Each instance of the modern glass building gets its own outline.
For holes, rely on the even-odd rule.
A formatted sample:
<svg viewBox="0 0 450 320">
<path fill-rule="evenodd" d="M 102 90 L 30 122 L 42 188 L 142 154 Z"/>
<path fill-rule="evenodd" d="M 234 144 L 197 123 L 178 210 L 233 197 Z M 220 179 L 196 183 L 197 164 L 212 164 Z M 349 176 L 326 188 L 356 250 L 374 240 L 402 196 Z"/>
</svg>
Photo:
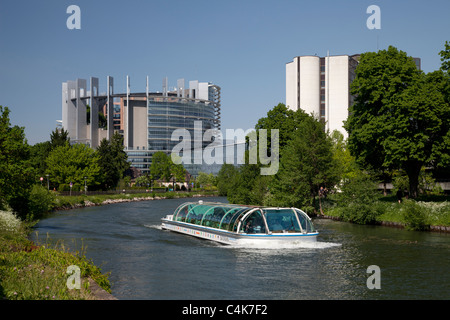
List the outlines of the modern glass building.
<svg viewBox="0 0 450 320">
<path fill-rule="evenodd" d="M 116 131 L 123 135 L 125 149 L 132 167 L 137 169 L 144 173 L 149 170 L 154 152 L 162 151 L 170 154 L 175 146 L 181 142 L 181 136 L 171 137 L 175 130 L 180 129 L 189 134 L 192 158 L 189 164 L 183 164 L 191 175 L 197 175 L 202 166 L 202 161 L 196 158 L 211 141 L 203 141 L 205 132 L 218 132 L 220 128 L 220 87 L 210 83 L 194 81 L 189 81 L 189 87 L 185 88 L 185 79 L 179 79 L 175 88 L 169 89 L 167 79 L 163 80 L 163 92 L 149 92 L 148 79 L 145 93 L 131 93 L 129 78 L 127 76 L 127 88 L 126 93 L 114 94 L 113 77 L 107 77 L 107 93 L 98 93 L 98 78 L 91 78 L 91 90 L 87 91 L 87 81 L 80 79 L 63 83 L 62 89 L 62 127 L 69 132 L 69 137 L 73 143 L 85 143 L 96 149 L 102 138 L 108 138 Z M 97 116 L 99 112 L 103 114 L 107 121 L 107 127 L 100 128 Z M 90 120 L 86 116 L 87 105 L 90 105 Z"/>
</svg>

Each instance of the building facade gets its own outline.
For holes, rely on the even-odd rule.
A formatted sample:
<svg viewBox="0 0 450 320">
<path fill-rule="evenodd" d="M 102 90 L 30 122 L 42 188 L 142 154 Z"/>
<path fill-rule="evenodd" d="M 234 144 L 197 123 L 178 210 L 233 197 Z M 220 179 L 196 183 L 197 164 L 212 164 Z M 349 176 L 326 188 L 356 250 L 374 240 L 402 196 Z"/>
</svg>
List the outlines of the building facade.
<svg viewBox="0 0 450 320">
<path fill-rule="evenodd" d="M 286 64 L 286 104 L 291 110 L 303 109 L 306 113 L 315 115 L 326 124 L 326 128 L 331 132 L 338 129 L 346 138 L 348 134 L 343 127 L 343 122 L 348 118 L 348 108 L 353 102 L 353 97 L 350 93 L 350 84 L 354 80 L 356 67 L 358 63 L 359 55 L 341 55 L 337 56 L 317 57 L 319 56 L 299 56 L 294 58 L 293 61 Z"/>
<path fill-rule="evenodd" d="M 179 141 L 173 141 L 172 134 L 176 129 L 187 130 L 192 138 L 190 142 L 192 149 L 199 148 L 203 149 L 211 142 L 203 141 L 203 136 L 207 130 L 220 131 L 220 87 L 210 83 L 194 81 L 189 81 L 189 85 L 186 89 L 184 79 L 179 79 L 175 88 L 169 90 L 167 78 L 164 78 L 162 92 L 150 92 L 147 78 L 146 93 L 132 93 L 130 89 L 130 80 L 128 75 L 126 93 L 114 94 L 114 78 L 107 76 L 107 93 L 99 93 L 98 87 L 99 83 L 98 78 L 90 78 L 90 91 L 87 90 L 87 81 L 83 79 L 64 82 L 62 86 L 62 127 L 68 131 L 72 143 L 84 143 L 95 149 L 103 138 L 109 139 L 115 132 L 119 132 L 124 138 L 124 147 L 132 167 L 144 173 L 150 169 L 152 156 L 155 152 L 160 151 L 170 154 Z M 185 168 L 194 176 L 202 169 L 202 165 L 193 158 L 190 164 L 184 164 Z M 192 157 L 199 153 L 192 152 Z"/>
<path fill-rule="evenodd" d="M 353 55 L 341 55 L 321 57 L 317 56 L 296 56 L 293 61 L 286 64 L 286 103 L 287 107 L 293 110 L 303 109 L 307 114 L 313 114 L 325 123 L 325 128 L 331 133 L 335 130 L 340 131 L 346 139 L 348 135 L 343 126 L 348 117 L 349 111 L 349 107 L 354 103 L 354 97 L 350 92 L 350 86 L 356 76 L 356 68 L 359 62 L 360 54 Z M 420 58 L 413 58 L 418 69 L 422 68 Z"/>
</svg>

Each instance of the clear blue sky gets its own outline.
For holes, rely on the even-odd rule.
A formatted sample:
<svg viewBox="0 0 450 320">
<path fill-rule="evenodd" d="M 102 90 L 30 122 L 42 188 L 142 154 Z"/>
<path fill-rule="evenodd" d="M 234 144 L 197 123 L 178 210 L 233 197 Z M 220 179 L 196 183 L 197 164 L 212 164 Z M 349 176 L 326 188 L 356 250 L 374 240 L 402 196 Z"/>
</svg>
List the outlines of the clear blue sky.
<svg viewBox="0 0 450 320">
<path fill-rule="evenodd" d="M 150 91 L 161 91 L 163 77 L 169 77 L 169 86 L 175 86 L 178 78 L 214 83 L 222 87 L 222 129 L 249 129 L 275 105 L 285 101 L 285 64 L 298 55 L 314 55 L 325 56 L 328 49 L 331 55 L 360 53 L 384 48 L 392 45 L 412 56 L 422 58 L 422 70 L 429 72 L 440 68 L 439 51 L 443 49 L 446 40 L 450 41 L 450 0 L 415 1 L 411 0 L 332 0 L 311 1 L 293 0 L 238 0 L 216 1 L 212 0 L 170 1 L 137 0 L 123 1 L 89 0 L 43 0 L 39 1 L 1 0 L 0 5 L 0 104 L 11 108 L 11 121 L 13 125 L 25 126 L 29 144 L 48 140 L 57 120 L 61 119 L 61 82 L 78 78 L 100 77 L 100 92 L 106 91 L 106 75 L 114 76 L 116 93 L 125 92 L 126 75 L 130 75 L 132 92 L 144 92 L 146 75 L 150 77 Z M 367 7 L 373 4 L 381 8 L 381 30 L 370 30 L 366 27 Z M 81 8 L 81 30 L 68 30 L 65 24 L 69 16 L 66 12 L 67 7 L 73 4 Z"/>
</svg>

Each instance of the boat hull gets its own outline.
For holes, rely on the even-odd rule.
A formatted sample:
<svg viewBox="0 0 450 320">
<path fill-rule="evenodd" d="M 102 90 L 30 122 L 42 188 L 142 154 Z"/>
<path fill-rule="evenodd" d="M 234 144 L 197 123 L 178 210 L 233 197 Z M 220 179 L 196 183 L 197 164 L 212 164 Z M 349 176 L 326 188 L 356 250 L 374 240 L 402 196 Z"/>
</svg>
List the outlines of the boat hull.
<svg viewBox="0 0 450 320">
<path fill-rule="evenodd" d="M 318 232 L 303 234 L 305 233 L 282 233 L 260 234 L 255 234 L 237 233 L 214 228 L 207 227 L 183 222 L 175 221 L 166 218 L 162 218 L 162 229 L 168 230 L 184 234 L 190 235 L 195 237 L 209 240 L 228 245 L 245 246 L 280 246 L 301 244 L 307 242 L 314 242 L 317 240 Z"/>
</svg>

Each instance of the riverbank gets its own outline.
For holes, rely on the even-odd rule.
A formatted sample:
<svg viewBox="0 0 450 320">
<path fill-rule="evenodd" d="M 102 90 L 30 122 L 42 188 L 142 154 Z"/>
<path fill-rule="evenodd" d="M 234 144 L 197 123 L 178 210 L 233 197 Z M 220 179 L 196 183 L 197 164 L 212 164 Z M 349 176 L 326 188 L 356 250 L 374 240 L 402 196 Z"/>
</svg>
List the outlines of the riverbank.
<svg viewBox="0 0 450 320">
<path fill-rule="evenodd" d="M 51 245 L 47 243 L 39 246 L 29 240 L 32 224 L 19 220 L 11 211 L 0 211 L 0 300 L 95 300 L 99 298 L 96 292 L 105 292 L 110 293 L 110 285 L 107 274 L 103 274 L 101 270 L 85 257 L 82 249 L 76 252 L 69 252 L 62 243 Z M 69 276 L 67 272 L 69 266 L 78 266 L 80 270 L 80 289 L 69 289 L 67 282 Z"/>
<path fill-rule="evenodd" d="M 379 225 L 388 227 L 401 228 L 418 231 L 426 231 L 450 233 L 450 202 L 446 200 L 444 201 L 426 201 L 404 200 L 400 203 L 384 198 L 371 204 L 367 216 L 351 207 L 342 207 L 335 203 L 328 204 L 324 210 L 324 214 L 318 217 L 353 223 Z"/>
<path fill-rule="evenodd" d="M 38 246 L 29 239 L 35 221 L 31 222 L 18 219 L 11 211 L 0 211 L 0 300 L 116 300 L 111 293 L 111 286 L 108 278 L 110 274 L 103 274 L 101 270 L 85 257 L 82 246 L 77 252 L 69 252 L 61 242 L 55 245 L 44 244 Z M 67 210 L 85 207 L 99 206 L 117 203 L 180 198 L 193 198 L 215 196 L 217 192 L 197 192 L 193 193 L 181 192 L 167 192 L 165 193 L 116 194 L 102 195 L 55 196 L 51 206 L 51 211 Z M 67 282 L 70 275 L 66 272 L 71 265 L 80 266 L 80 289 L 68 289 Z"/>
<path fill-rule="evenodd" d="M 56 196 L 52 207 L 52 211 L 56 211 L 67 210 L 86 207 L 98 206 L 126 202 L 145 201 L 180 198 L 189 198 L 208 197 L 217 196 L 217 191 L 206 191 L 204 192 L 180 192 L 150 193 L 144 193 L 130 194 L 126 193 L 103 195 L 90 195 L 68 196 Z"/>
</svg>

